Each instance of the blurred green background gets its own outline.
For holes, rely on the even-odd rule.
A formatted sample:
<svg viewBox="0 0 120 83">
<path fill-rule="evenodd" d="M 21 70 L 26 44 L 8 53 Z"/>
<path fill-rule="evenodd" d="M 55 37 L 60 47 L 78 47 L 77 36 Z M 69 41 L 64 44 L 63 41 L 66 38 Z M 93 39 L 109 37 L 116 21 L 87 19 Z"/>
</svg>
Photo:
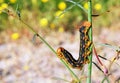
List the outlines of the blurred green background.
<svg viewBox="0 0 120 83">
<path fill-rule="evenodd" d="M 3 12 L 2 11 L 6 8 L 12 11 L 16 12 L 16 8 L 21 14 L 22 19 L 28 23 L 30 23 L 30 25 L 36 27 L 40 30 L 40 29 L 49 30 L 55 30 L 60 32 L 64 31 L 69 30 L 75 26 L 77 24 L 82 21 L 87 20 L 87 16 L 86 12 L 82 10 L 82 9 L 75 5 L 75 6 L 73 6 L 74 4 L 69 1 L 71 0 L 0 0 L 0 31 L 5 30 L 9 28 L 10 29 L 14 29 L 15 26 L 17 26 L 17 29 L 20 29 L 21 27 L 20 23 L 18 23 L 17 24 L 16 19 L 12 18 Z M 93 25 L 94 23 L 97 27 L 102 26 L 110 26 L 111 24 L 112 23 L 119 20 L 118 16 L 119 16 L 118 10 L 119 10 L 120 1 L 118 0 L 114 1 L 116 0 L 94 0 L 93 3 L 93 14 L 97 14 L 101 16 L 97 17 L 93 17 L 94 20 L 95 18 Z M 88 6 L 87 4 L 87 0 L 74 0 L 72 1 L 79 2 L 87 11 Z M 63 15 L 59 16 L 66 8 L 70 8 L 70 10 L 66 10 L 66 11 Z M 107 12 L 108 11 L 110 12 Z"/>
<path fill-rule="evenodd" d="M 88 7 L 87 0 L 0 0 L 0 32 L 7 31 L 15 32 L 19 31 L 19 32 L 25 29 L 25 26 L 13 17 L 7 14 L 4 10 L 7 9 L 13 14 L 17 14 L 15 13 L 18 12 L 21 14 L 21 18 L 28 24 L 38 31 L 40 30 L 47 31 L 48 31 L 49 34 L 49 31 L 63 32 L 68 31 L 72 32 L 74 30 L 75 26 L 79 24 L 82 20 L 83 21 L 87 20 L 87 13 L 78 6 L 72 3 L 71 1 L 75 2 L 80 3 L 87 12 Z M 107 28 L 113 24 L 113 25 L 118 22 L 120 18 L 119 15 L 120 0 L 98 0 L 94 0 L 93 3 L 93 15 L 99 15 L 98 17 L 93 16 L 93 25 L 96 29 L 97 27 L 99 32 L 100 28 L 101 30 L 101 27 L 107 27 Z"/>
</svg>

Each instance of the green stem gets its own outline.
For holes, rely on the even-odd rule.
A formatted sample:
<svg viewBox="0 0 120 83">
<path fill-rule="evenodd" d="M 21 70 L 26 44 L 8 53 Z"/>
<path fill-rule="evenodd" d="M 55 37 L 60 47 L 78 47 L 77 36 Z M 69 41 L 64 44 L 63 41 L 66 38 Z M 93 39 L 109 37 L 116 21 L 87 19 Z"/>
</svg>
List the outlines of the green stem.
<svg viewBox="0 0 120 83">
<path fill-rule="evenodd" d="M 91 24 L 91 25 L 89 32 L 89 37 L 91 42 L 92 40 L 92 1 L 90 0 L 88 2 L 88 8 L 89 6 L 88 11 L 88 20 Z M 88 65 L 88 74 L 87 83 L 91 83 L 91 79 L 92 67 L 92 54 L 89 56 L 90 63 Z M 92 52 L 92 47 L 91 45 L 90 50 Z"/>
<path fill-rule="evenodd" d="M 47 45 L 54 54 L 57 55 L 56 51 L 47 43 L 48 42 L 44 40 L 44 38 L 39 35 L 31 26 L 26 23 L 21 19 L 19 20 L 24 24 L 35 34 L 39 37 L 42 41 L 43 42 Z M 71 70 L 67 64 L 68 63 L 66 63 L 61 59 L 60 58 L 61 61 L 66 67 L 70 72 L 71 74 L 74 78 L 75 79 L 80 83 L 80 81 L 76 74 Z"/>
<path fill-rule="evenodd" d="M 103 82 L 107 81 L 107 83 L 111 83 L 110 82 L 107 76 L 105 76 L 101 83 L 105 83 Z"/>
</svg>

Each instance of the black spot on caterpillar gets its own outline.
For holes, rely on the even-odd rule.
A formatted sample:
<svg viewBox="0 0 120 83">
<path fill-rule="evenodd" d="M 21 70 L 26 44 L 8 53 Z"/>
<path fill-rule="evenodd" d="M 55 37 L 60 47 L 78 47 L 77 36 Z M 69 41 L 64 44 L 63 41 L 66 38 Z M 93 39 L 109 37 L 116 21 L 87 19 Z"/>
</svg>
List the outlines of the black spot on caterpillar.
<svg viewBox="0 0 120 83">
<path fill-rule="evenodd" d="M 67 64 L 73 68 L 76 68 L 81 70 L 83 68 L 84 64 L 89 63 L 89 61 L 88 56 L 93 52 L 90 51 L 90 47 L 92 43 L 91 42 L 88 35 L 88 32 L 91 25 L 89 22 L 85 22 L 79 27 L 80 37 L 80 45 L 79 54 L 79 58 L 77 60 L 73 58 L 72 54 L 67 51 L 67 50 L 62 47 L 60 47 L 57 49 L 57 53 L 58 57 L 64 60 Z"/>
</svg>

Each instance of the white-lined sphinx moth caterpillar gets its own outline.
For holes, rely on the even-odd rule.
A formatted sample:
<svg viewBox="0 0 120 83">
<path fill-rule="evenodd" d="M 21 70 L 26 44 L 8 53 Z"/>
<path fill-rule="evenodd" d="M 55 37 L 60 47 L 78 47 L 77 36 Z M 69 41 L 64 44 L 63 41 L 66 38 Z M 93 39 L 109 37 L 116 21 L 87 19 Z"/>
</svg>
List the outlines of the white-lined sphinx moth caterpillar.
<svg viewBox="0 0 120 83">
<path fill-rule="evenodd" d="M 65 62 L 69 64 L 69 66 L 71 66 L 73 68 L 77 68 L 81 70 L 83 68 L 84 64 L 89 63 L 89 61 L 88 56 L 93 52 L 90 51 L 90 47 L 92 43 L 89 38 L 88 33 L 89 29 L 91 25 L 90 22 L 84 22 L 80 27 L 79 25 L 80 39 L 80 45 L 79 54 L 79 58 L 77 60 L 73 58 L 74 57 L 70 54 L 72 53 L 70 53 L 65 49 L 63 47 L 59 47 L 57 50 L 57 54 L 59 58 L 63 59 Z"/>
</svg>

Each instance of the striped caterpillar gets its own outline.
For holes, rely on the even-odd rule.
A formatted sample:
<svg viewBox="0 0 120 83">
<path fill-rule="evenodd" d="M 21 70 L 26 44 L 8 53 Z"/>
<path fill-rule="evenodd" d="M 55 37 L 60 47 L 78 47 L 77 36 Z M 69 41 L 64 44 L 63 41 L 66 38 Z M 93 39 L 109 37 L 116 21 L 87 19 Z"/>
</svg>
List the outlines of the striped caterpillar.
<svg viewBox="0 0 120 83">
<path fill-rule="evenodd" d="M 64 60 L 67 64 L 73 68 L 76 68 L 81 70 L 83 68 L 84 64 L 89 63 L 89 61 L 88 56 L 93 52 L 90 51 L 90 47 L 92 43 L 89 38 L 88 33 L 89 29 L 91 25 L 89 22 L 85 22 L 79 27 L 80 37 L 80 45 L 79 54 L 79 58 L 77 60 L 73 58 L 72 54 L 67 51 L 67 50 L 62 47 L 59 47 L 57 50 L 57 54 L 59 58 Z"/>
</svg>

